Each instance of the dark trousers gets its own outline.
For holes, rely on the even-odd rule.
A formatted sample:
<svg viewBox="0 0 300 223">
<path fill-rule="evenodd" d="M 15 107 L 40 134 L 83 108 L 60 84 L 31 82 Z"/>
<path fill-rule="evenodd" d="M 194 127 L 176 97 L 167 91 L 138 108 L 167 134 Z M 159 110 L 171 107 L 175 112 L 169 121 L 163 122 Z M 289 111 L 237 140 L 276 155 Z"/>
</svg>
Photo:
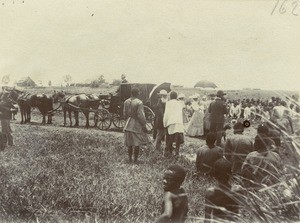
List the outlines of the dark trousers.
<svg viewBox="0 0 300 223">
<path fill-rule="evenodd" d="M 157 133 L 156 138 L 155 146 L 157 150 L 161 150 L 161 145 L 163 140 L 164 141 L 166 133 L 166 129 L 157 129 Z"/>
<path fill-rule="evenodd" d="M 217 137 L 217 140 L 216 145 L 219 146 L 221 145 L 221 139 L 223 135 L 224 131 L 223 128 L 224 130 L 224 122 L 211 122 L 210 131 L 211 132 L 212 132 L 216 133 Z"/>
</svg>

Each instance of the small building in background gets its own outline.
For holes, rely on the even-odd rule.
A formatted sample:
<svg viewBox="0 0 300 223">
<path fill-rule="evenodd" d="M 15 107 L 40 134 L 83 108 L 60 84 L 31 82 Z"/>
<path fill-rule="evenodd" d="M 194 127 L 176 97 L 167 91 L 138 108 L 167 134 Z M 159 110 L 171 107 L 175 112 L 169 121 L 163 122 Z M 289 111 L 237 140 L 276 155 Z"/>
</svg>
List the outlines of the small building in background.
<svg viewBox="0 0 300 223">
<path fill-rule="evenodd" d="M 17 81 L 16 85 L 20 87 L 35 87 L 36 85 L 36 84 L 29 76 L 27 77 L 22 78 L 18 81 Z"/>
</svg>

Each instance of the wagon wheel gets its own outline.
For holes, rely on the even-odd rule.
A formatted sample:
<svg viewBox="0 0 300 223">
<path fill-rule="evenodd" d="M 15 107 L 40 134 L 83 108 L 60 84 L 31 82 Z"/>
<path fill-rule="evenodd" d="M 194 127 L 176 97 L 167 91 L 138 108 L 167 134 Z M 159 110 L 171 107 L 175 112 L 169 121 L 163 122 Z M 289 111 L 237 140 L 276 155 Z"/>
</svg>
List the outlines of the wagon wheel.
<svg viewBox="0 0 300 223">
<path fill-rule="evenodd" d="M 155 116 L 153 111 L 147 106 L 144 106 L 144 110 L 146 119 L 146 127 L 149 132 L 152 132 L 154 125 L 154 116 Z"/>
<path fill-rule="evenodd" d="M 103 98 L 100 102 L 100 106 L 105 109 L 109 109 L 110 107 L 110 100 L 104 99 Z"/>
<path fill-rule="evenodd" d="M 123 117 L 122 117 L 118 114 L 114 113 L 112 116 L 112 121 L 115 127 L 120 128 L 118 129 L 124 128 L 126 123 L 126 119 Z"/>
<path fill-rule="evenodd" d="M 108 130 L 111 125 L 111 114 L 107 111 L 109 110 L 103 109 L 98 109 L 95 113 L 95 123 L 97 123 L 97 127 L 102 130 Z"/>
</svg>

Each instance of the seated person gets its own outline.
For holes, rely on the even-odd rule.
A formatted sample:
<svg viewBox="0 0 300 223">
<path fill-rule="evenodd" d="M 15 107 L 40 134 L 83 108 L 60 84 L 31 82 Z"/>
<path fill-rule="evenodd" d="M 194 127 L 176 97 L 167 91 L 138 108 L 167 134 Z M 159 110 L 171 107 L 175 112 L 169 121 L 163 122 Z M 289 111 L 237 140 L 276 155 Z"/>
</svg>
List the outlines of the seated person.
<svg viewBox="0 0 300 223">
<path fill-rule="evenodd" d="M 216 161 L 214 165 L 214 176 L 217 181 L 218 185 L 216 187 L 212 187 L 207 189 L 205 195 L 205 222 L 223 222 L 224 220 L 229 221 L 235 221 L 235 213 L 237 216 L 239 208 L 235 198 L 237 195 L 234 188 L 232 188 L 229 182 L 231 177 L 231 164 L 227 159 L 221 158 Z"/>
<path fill-rule="evenodd" d="M 207 134 L 206 139 L 206 144 L 197 151 L 196 166 L 197 171 L 206 175 L 207 174 L 211 174 L 215 161 L 223 157 L 223 149 L 220 147 L 215 145 L 216 139 L 217 139 L 216 134 L 216 133 L 211 132 Z"/>
<path fill-rule="evenodd" d="M 242 123 L 238 122 L 233 127 L 234 131 L 234 135 L 230 137 L 226 140 L 225 149 L 225 155 L 226 159 L 232 162 L 232 173 L 235 174 L 240 174 L 242 165 L 246 157 L 249 153 L 253 151 L 253 145 L 251 137 L 248 136 L 243 134 L 244 130 L 244 126 Z"/>
<path fill-rule="evenodd" d="M 120 84 L 128 83 L 127 79 L 126 78 L 125 74 L 122 74 L 121 76 L 121 80 Z M 116 91 L 116 96 L 119 96 L 120 94 L 120 86 L 119 86 Z"/>
<path fill-rule="evenodd" d="M 156 222 L 158 223 L 167 222 L 184 222 L 186 219 L 188 211 L 188 199 L 184 189 L 181 186 L 185 178 L 186 172 L 182 166 L 174 164 L 169 166 L 167 170 L 164 174 L 163 181 L 163 185 L 165 193 L 164 199 L 162 207 L 162 214 Z"/>
<path fill-rule="evenodd" d="M 254 149 L 255 151 L 248 154 L 243 164 L 242 169 L 242 174 L 244 178 L 244 183 L 246 187 L 260 188 L 262 184 L 269 186 L 279 182 L 279 178 L 281 174 L 282 167 L 281 160 L 280 156 L 275 152 L 268 149 L 268 145 L 264 137 L 258 134 L 255 138 Z"/>
</svg>

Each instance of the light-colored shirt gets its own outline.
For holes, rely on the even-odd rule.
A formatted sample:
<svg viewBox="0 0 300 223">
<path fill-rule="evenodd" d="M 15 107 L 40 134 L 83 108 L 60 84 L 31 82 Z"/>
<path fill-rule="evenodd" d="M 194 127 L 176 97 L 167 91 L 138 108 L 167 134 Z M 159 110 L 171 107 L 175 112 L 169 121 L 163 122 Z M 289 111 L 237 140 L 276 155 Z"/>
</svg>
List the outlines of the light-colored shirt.
<svg viewBox="0 0 300 223">
<path fill-rule="evenodd" d="M 181 102 L 176 100 L 177 99 L 174 99 L 167 102 L 164 115 L 163 120 L 164 127 L 167 127 L 168 128 L 168 132 L 171 132 L 177 131 L 181 132 L 181 125 L 183 131 L 183 107 Z M 170 131 L 169 131 L 169 127 L 170 125 L 174 125 L 170 127 Z"/>
</svg>

